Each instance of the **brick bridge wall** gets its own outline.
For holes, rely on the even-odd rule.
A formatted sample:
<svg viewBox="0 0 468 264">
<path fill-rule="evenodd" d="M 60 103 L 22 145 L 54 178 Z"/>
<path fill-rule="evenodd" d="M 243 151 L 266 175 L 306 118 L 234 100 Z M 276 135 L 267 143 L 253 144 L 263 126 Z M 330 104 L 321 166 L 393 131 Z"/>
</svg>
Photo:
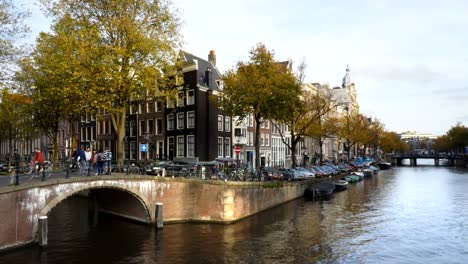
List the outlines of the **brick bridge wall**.
<svg viewBox="0 0 468 264">
<path fill-rule="evenodd" d="M 0 188 L 0 250 L 22 245 L 36 241 L 38 217 L 49 213 L 57 204 L 71 196 L 89 190 L 95 195 L 100 210 L 148 223 L 155 223 L 155 205 L 159 202 L 163 202 L 163 219 L 165 223 L 192 221 L 230 223 L 269 208 L 302 196 L 308 183 L 290 183 L 286 182 L 272 183 L 257 183 L 205 181 L 144 176 L 115 175 L 109 176 L 62 179 L 40 183 Z"/>
</svg>

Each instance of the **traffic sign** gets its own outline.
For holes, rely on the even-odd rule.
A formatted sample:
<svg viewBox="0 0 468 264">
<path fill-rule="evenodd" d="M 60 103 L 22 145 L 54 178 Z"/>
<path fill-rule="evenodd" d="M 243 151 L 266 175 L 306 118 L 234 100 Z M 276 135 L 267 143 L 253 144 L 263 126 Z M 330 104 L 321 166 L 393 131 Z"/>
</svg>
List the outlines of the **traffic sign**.
<svg viewBox="0 0 468 264">
<path fill-rule="evenodd" d="M 147 152 L 148 150 L 148 144 L 140 144 L 140 152 Z"/>
<path fill-rule="evenodd" d="M 235 153 L 238 154 L 241 152 L 241 148 L 238 146 L 237 145 L 234 149 Z"/>
</svg>

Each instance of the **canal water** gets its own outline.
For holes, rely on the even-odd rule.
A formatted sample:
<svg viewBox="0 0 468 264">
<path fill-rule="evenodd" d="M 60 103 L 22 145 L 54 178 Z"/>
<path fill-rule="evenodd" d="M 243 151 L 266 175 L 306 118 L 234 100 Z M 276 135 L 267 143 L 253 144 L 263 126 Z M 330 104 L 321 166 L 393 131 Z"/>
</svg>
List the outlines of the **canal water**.
<svg viewBox="0 0 468 264">
<path fill-rule="evenodd" d="M 203 224 L 183 224 L 165 225 L 163 230 L 157 231 L 151 227 L 101 215 L 96 227 L 88 223 L 87 200 L 78 197 L 67 200 L 54 209 L 49 217 L 49 247 L 44 252 L 35 246 L 0 255 L 0 263 L 223 263 L 460 263 L 468 263 L 468 171 L 444 167 L 420 166 L 416 168 L 402 167 L 382 172 L 378 175 L 353 185 L 347 190 L 336 194 L 329 201 L 310 201 L 298 199 L 231 225 Z"/>
</svg>

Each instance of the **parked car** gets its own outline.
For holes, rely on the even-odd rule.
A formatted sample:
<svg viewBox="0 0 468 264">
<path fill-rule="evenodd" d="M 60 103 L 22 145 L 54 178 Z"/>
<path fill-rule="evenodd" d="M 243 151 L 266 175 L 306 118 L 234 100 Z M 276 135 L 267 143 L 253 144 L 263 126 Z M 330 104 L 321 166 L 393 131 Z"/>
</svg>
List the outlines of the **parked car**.
<svg viewBox="0 0 468 264">
<path fill-rule="evenodd" d="M 283 180 L 284 177 L 282 173 L 276 168 L 272 167 L 263 167 L 259 169 L 262 173 L 266 181 L 267 180 Z"/>
<path fill-rule="evenodd" d="M 170 163 L 166 161 L 158 161 L 150 163 L 147 167 L 146 172 L 146 173 L 150 175 L 155 175 L 162 176 L 162 173 L 163 169 L 164 169 L 170 165 Z"/>
<path fill-rule="evenodd" d="M 317 178 L 321 178 L 330 176 L 329 175 L 329 173 L 321 169 L 317 166 L 313 166 L 308 168 L 313 171 L 314 171 L 316 179 Z"/>
<path fill-rule="evenodd" d="M 305 169 L 307 168 L 300 167 L 296 167 L 295 169 L 304 174 L 304 178 L 307 179 L 315 178 L 315 174 L 309 170 Z"/>
<path fill-rule="evenodd" d="M 298 171 L 290 168 L 288 169 L 284 168 L 280 168 L 279 170 L 282 174 L 284 178 L 284 180 L 293 181 L 301 180 L 304 179 L 304 175 Z"/>
<path fill-rule="evenodd" d="M 9 165 L 5 164 L 0 163 L 0 173 L 3 173 L 8 172 L 8 166 Z"/>
</svg>

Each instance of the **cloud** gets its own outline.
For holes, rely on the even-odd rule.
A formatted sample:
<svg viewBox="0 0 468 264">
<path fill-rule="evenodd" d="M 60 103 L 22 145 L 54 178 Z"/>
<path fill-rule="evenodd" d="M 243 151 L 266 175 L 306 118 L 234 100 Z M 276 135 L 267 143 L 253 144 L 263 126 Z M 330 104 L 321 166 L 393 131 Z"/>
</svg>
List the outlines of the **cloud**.
<svg viewBox="0 0 468 264">
<path fill-rule="evenodd" d="M 467 102 L 468 104 L 468 87 L 460 87 L 456 88 L 440 88 L 432 90 L 431 93 L 432 95 L 436 95 L 441 99 L 448 102 L 452 103 Z"/>
<path fill-rule="evenodd" d="M 363 75 L 369 78 L 381 81 L 399 81 L 415 83 L 421 84 L 433 82 L 439 80 L 443 75 L 434 71 L 429 67 L 425 65 L 411 65 L 407 66 L 403 65 L 389 65 L 381 64 L 379 65 L 371 65 L 356 69 L 356 71 Z"/>
</svg>

